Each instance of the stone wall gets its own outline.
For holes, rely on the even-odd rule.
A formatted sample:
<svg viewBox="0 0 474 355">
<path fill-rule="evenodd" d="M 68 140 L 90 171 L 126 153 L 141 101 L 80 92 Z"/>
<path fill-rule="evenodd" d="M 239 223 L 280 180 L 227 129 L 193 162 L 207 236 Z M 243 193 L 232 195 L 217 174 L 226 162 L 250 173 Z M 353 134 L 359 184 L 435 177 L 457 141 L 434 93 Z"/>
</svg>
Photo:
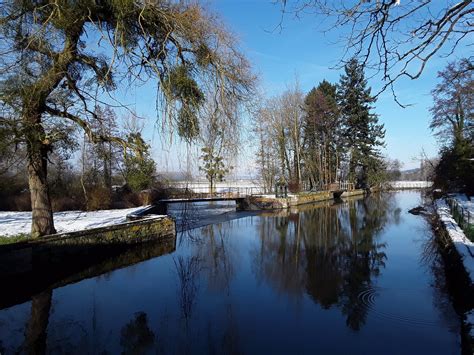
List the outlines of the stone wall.
<svg viewBox="0 0 474 355">
<path fill-rule="evenodd" d="M 0 277 L 14 273 L 29 272 L 35 265 L 50 264 L 59 264 L 72 258 L 80 258 L 84 256 L 91 259 L 94 254 L 105 254 L 111 251 L 119 249 L 123 250 L 131 245 L 158 240 L 175 236 L 176 232 L 174 220 L 168 217 L 156 217 L 126 223 L 74 232 L 52 235 L 14 244 L 0 245 Z"/>
<path fill-rule="evenodd" d="M 345 197 L 356 196 L 363 195 L 367 192 L 363 189 L 357 189 L 350 191 L 346 191 L 343 193 L 341 197 Z M 374 192 L 376 191 L 371 191 Z"/>
<path fill-rule="evenodd" d="M 319 192 L 304 193 L 292 195 L 286 198 L 277 198 L 269 196 L 249 196 L 242 204 L 243 209 L 250 210 L 260 210 L 283 209 L 301 205 L 322 201 L 332 200 L 334 198 L 332 191 L 321 191 Z M 342 197 L 346 197 L 353 196 L 362 195 L 366 192 L 361 189 L 359 190 L 347 191 L 342 194 Z"/>
<path fill-rule="evenodd" d="M 175 250 L 176 236 L 174 220 L 168 217 L 153 217 L 122 224 L 69 233 L 53 235 L 19 243 L 0 246 L 0 283 L 8 286 L 8 290 L 0 293 L 0 307 L 6 307 L 29 299 L 29 297 L 49 287 L 79 280 L 86 277 L 90 277 L 152 257 Z"/>
<path fill-rule="evenodd" d="M 322 201 L 329 200 L 333 199 L 333 196 L 332 192 L 328 191 L 320 191 L 322 192 L 306 193 L 300 194 L 292 196 L 290 200 L 290 206 L 296 206 L 304 204 Z"/>
</svg>

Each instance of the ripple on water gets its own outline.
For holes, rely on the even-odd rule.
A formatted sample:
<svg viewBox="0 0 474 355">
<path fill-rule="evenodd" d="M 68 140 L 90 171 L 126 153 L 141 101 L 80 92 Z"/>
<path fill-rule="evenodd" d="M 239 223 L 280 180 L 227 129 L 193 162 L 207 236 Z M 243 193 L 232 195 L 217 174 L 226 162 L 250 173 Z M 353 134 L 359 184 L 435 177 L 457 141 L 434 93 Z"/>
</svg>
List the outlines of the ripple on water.
<svg viewBox="0 0 474 355">
<path fill-rule="evenodd" d="M 383 321 L 387 321 L 413 327 L 423 326 L 432 327 L 440 327 L 439 320 L 435 319 L 427 319 L 423 317 L 423 315 L 412 312 L 409 314 L 403 314 L 405 310 L 403 309 L 395 309 L 391 310 L 383 306 L 377 306 L 377 299 L 381 293 L 385 293 L 394 291 L 387 288 L 383 288 L 370 286 L 362 291 L 358 295 L 359 300 L 368 311 L 369 316 Z M 402 290 L 400 289 L 395 291 L 398 293 L 403 292 L 411 292 L 416 291 L 410 289 Z M 392 306 L 396 308 L 396 305 Z"/>
</svg>

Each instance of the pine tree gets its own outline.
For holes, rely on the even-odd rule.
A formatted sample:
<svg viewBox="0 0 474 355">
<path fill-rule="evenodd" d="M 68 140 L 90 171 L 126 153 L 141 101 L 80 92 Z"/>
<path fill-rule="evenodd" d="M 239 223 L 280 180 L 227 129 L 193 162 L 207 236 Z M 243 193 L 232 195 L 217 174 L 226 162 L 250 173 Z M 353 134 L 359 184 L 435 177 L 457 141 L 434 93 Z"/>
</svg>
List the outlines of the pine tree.
<svg viewBox="0 0 474 355">
<path fill-rule="evenodd" d="M 343 124 L 343 135 L 348 156 L 349 164 L 348 174 L 351 181 L 355 181 L 358 187 L 369 187 L 370 175 L 378 170 L 373 168 L 380 159 L 379 147 L 384 145 L 384 141 L 385 132 L 383 124 L 378 124 L 378 116 L 372 112 L 373 106 L 376 100 L 367 84 L 362 66 L 358 63 L 357 59 L 353 58 L 345 65 L 345 74 L 341 76 L 338 86 L 338 101 L 341 112 Z M 380 164 L 380 169 L 384 168 Z"/>
</svg>

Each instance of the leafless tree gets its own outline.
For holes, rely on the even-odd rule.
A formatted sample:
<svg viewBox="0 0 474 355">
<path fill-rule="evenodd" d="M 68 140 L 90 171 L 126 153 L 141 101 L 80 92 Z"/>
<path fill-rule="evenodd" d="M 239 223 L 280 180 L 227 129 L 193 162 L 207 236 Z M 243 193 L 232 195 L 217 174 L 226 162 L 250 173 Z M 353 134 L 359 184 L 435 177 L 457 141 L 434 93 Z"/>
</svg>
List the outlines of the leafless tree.
<svg viewBox="0 0 474 355">
<path fill-rule="evenodd" d="M 297 84 L 290 88 L 280 95 L 265 101 L 256 115 L 255 133 L 259 142 L 259 149 L 257 153 L 257 160 L 259 167 L 261 178 L 265 181 L 266 189 L 270 190 L 276 175 L 280 177 L 284 177 L 286 181 L 291 182 L 297 186 L 301 183 L 302 171 L 303 148 L 302 143 L 303 136 L 302 132 L 303 128 L 303 94 Z"/>
<path fill-rule="evenodd" d="M 339 0 L 335 1 L 319 0 L 280 0 L 283 14 L 288 13 L 300 16 L 310 13 L 318 15 L 321 22 L 329 18 L 327 31 L 346 30 L 343 40 L 345 47 L 342 65 L 353 57 L 358 57 L 362 64 L 373 69 L 380 74 L 383 82 L 380 92 L 388 89 L 392 91 L 395 99 L 399 102 L 394 90 L 394 83 L 401 78 L 417 79 L 424 71 L 428 62 L 436 57 L 448 57 L 459 48 L 469 52 L 468 57 L 470 64 L 468 70 L 473 70 L 472 40 L 474 31 L 474 2 L 470 0 L 449 0 L 445 1 L 419 0 Z"/>
<path fill-rule="evenodd" d="M 443 70 L 437 74 L 441 81 L 432 92 L 434 104 L 431 108 L 432 119 L 430 127 L 435 132 L 439 140 L 444 143 L 449 143 L 454 140 L 458 142 L 471 136 L 474 134 L 474 71 L 468 70 L 471 64 L 468 60 L 464 59 L 458 62 L 452 62 Z"/>
</svg>

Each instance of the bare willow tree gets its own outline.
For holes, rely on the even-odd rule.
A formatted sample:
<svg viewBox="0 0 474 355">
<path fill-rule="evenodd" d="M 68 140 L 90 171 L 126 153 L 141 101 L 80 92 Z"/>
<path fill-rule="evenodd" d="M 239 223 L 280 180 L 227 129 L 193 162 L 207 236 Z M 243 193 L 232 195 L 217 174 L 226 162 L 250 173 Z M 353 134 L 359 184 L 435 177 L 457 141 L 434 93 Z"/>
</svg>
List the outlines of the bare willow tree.
<svg viewBox="0 0 474 355">
<path fill-rule="evenodd" d="M 45 127 L 45 120 L 66 121 L 83 129 L 93 143 L 109 141 L 124 145 L 128 143 L 118 137 L 105 136 L 94 129 L 91 123 L 98 118 L 94 110 L 97 103 L 113 103 L 122 107 L 116 90 L 130 84 L 139 85 L 155 79 L 158 84 L 157 102 L 166 114 L 162 116 L 164 122 L 176 126 L 182 136 L 189 138 L 195 137 L 200 107 L 206 99 L 206 93 L 210 86 L 222 95 L 244 100 L 249 96 L 254 79 L 249 68 L 249 64 L 239 51 L 234 38 L 216 17 L 211 15 L 197 3 L 170 0 L 154 1 L 150 0 L 68 1 L 62 0 L 50 1 L 44 0 L 32 1 L 0 0 L 0 87 L 1 121 L 17 118 L 20 125 L 14 128 L 27 147 L 27 162 L 33 215 L 31 234 L 35 237 L 55 232 L 47 181 L 48 157 L 60 132 Z"/>
<path fill-rule="evenodd" d="M 318 0 L 280 0 L 283 13 L 292 13 L 300 16 L 306 13 L 310 13 L 329 18 L 327 30 L 347 30 L 344 38 L 345 52 L 342 64 L 354 57 L 358 57 L 362 64 L 379 72 L 383 81 L 381 91 L 391 89 L 398 103 L 392 84 L 402 77 L 417 79 L 424 71 L 428 62 L 436 56 L 449 56 L 459 47 L 468 51 L 472 49 L 472 36 L 474 32 L 474 2 L 470 0 L 451 0 L 443 1 L 421 0 L 340 0 L 336 1 Z M 470 64 L 469 70 L 474 70 L 472 50 L 469 58 Z"/>
</svg>

